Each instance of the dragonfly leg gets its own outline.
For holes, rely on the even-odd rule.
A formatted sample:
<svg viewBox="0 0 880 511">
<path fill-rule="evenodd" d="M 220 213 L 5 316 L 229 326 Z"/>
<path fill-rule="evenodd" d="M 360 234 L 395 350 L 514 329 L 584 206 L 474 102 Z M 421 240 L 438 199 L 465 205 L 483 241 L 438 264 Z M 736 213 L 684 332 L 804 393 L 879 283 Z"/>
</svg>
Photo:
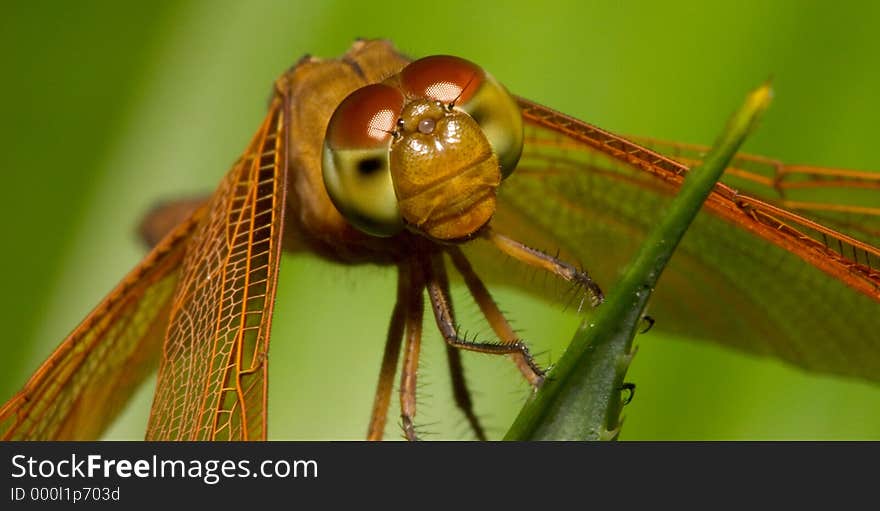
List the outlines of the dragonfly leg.
<svg viewBox="0 0 880 511">
<path fill-rule="evenodd" d="M 447 343 L 446 350 L 453 394 L 455 403 L 465 416 L 471 428 L 477 439 L 483 441 L 487 440 L 484 430 L 474 410 L 470 393 L 464 373 L 460 351 Z M 435 273 L 449 305 L 449 313 L 454 323 L 454 310 L 450 296 L 448 279 L 444 267 Z"/>
<path fill-rule="evenodd" d="M 462 276 L 471 295 L 480 308 L 482 313 L 501 342 L 510 345 L 518 343 L 525 347 L 499 308 L 486 287 L 474 271 L 466 257 L 457 247 L 453 247 L 448 252 L 455 267 Z M 543 382 L 544 372 L 538 368 L 532 359 L 527 349 L 509 354 L 518 368 L 531 385 L 538 387 Z"/>
<path fill-rule="evenodd" d="M 594 282 L 587 272 L 580 270 L 568 263 L 550 255 L 527 246 L 517 241 L 500 234 L 491 229 L 485 229 L 481 235 L 491 242 L 502 252 L 524 263 L 553 273 L 567 281 L 587 290 L 589 294 L 592 305 L 596 306 L 604 301 L 604 295 L 598 284 Z"/>
<path fill-rule="evenodd" d="M 471 429 L 478 440 L 483 441 L 487 440 L 485 432 L 474 410 L 468 386 L 464 375 L 460 352 L 459 350 L 452 346 L 447 344 L 446 348 L 448 364 L 450 372 L 454 399 L 456 404 L 465 416 Z"/>
<path fill-rule="evenodd" d="M 401 373 L 400 394 L 402 427 L 406 438 L 411 441 L 418 440 L 415 429 L 414 420 L 416 413 L 416 387 L 424 306 L 423 296 L 424 278 L 418 266 L 414 261 L 410 268 L 410 284 L 406 292 L 405 336 L 404 357 Z"/>
<path fill-rule="evenodd" d="M 466 283 L 501 341 L 497 343 L 468 341 L 458 336 L 448 296 L 443 287 L 446 280 L 442 257 L 435 254 L 429 264 L 424 265 L 428 271 L 427 282 L 427 289 L 437 325 L 447 344 L 454 348 L 491 354 L 503 354 L 512 355 L 521 371 L 533 387 L 539 386 L 543 381 L 544 373 L 534 362 L 526 345 L 518 339 L 483 285 L 471 270 L 470 273 L 471 279 L 465 278 Z M 483 295 L 475 293 L 475 289 L 482 289 Z M 500 330 L 503 335 L 498 332 L 502 326 L 507 330 Z M 456 249 L 452 248 L 450 254 L 454 253 Z M 477 284 L 478 288 L 470 287 Z M 487 314 L 488 309 L 492 314 Z"/>
<path fill-rule="evenodd" d="M 366 440 L 377 441 L 382 439 L 384 432 L 394 379 L 404 333 L 406 313 L 406 304 L 411 281 L 409 268 L 403 264 L 398 271 L 398 284 L 396 301 L 389 326 L 372 412 Z"/>
</svg>

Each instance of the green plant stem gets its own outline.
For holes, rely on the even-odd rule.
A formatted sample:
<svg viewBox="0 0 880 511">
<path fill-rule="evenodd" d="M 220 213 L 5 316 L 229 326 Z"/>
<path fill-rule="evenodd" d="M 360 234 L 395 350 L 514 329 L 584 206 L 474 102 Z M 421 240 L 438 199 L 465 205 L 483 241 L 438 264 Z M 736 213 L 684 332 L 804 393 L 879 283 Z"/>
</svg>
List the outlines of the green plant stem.
<svg viewBox="0 0 880 511">
<path fill-rule="evenodd" d="M 772 95 L 770 85 L 766 83 L 751 93 L 741 108 L 733 116 L 701 166 L 690 172 L 665 215 L 649 235 L 623 277 L 607 299 L 581 327 L 541 388 L 528 400 L 506 435 L 505 440 L 601 440 L 616 439 L 620 429 L 621 391 L 626 371 L 634 354 L 632 342 L 643 316 L 643 311 L 661 273 L 688 227 L 732 158 L 769 103 Z"/>
</svg>

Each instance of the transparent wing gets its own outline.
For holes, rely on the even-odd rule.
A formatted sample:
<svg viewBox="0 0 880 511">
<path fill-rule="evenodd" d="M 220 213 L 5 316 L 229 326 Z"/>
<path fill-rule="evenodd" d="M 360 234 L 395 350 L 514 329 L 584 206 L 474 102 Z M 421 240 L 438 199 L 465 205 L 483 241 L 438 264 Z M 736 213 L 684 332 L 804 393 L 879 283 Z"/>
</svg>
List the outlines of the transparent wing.
<svg viewBox="0 0 880 511">
<path fill-rule="evenodd" d="M 238 440 L 265 439 L 266 432 L 267 354 L 280 252 L 286 176 L 286 97 L 276 96 L 263 123 L 245 152 L 225 178 L 210 200 L 206 216 L 197 228 L 183 262 L 181 277 L 174 295 L 147 435 L 151 440 Z"/>
<path fill-rule="evenodd" d="M 777 357 L 808 369 L 880 381 L 880 251 L 877 247 L 878 194 L 865 194 L 860 204 L 837 199 L 831 208 L 798 208 L 821 218 L 835 212 L 839 230 L 782 207 L 793 187 L 781 186 L 787 179 L 768 179 L 766 183 L 731 172 L 733 178 L 746 181 L 782 206 L 776 206 L 719 183 L 662 277 L 649 307 L 657 329 L 692 338 L 712 341 L 753 353 Z M 527 140 L 520 166 L 502 187 L 499 211 L 494 221 L 497 230 L 510 233 L 547 251 L 560 250 L 586 267 L 598 282 L 610 289 L 682 181 L 688 166 L 604 131 L 525 100 L 519 100 L 526 122 Z M 836 184 L 846 191 L 871 191 L 878 181 L 869 173 L 856 176 L 819 169 L 818 178 L 805 188 L 818 189 L 817 183 Z M 529 283 L 500 272 L 494 278 L 530 289 Z M 811 183 L 800 169 L 794 182 Z M 474 253 L 484 259 L 490 256 L 484 246 Z"/>
<path fill-rule="evenodd" d="M 880 172 L 839 169 L 787 164 L 777 160 L 756 155 L 739 154 L 726 171 L 724 182 L 741 193 L 754 197 L 815 221 L 877 247 L 880 243 Z M 626 137 L 632 141 L 659 152 L 691 168 L 701 162 L 709 148 L 705 146 L 677 143 L 641 137 Z"/>
<path fill-rule="evenodd" d="M 4 440 L 84 440 L 97 438 L 113 420 L 144 378 L 155 370 L 164 335 L 173 294 L 186 245 L 204 210 L 200 210 L 178 226 L 133 270 L 116 287 L 59 346 L 34 374 L 22 390 L 0 409 L 0 434 Z"/>
</svg>

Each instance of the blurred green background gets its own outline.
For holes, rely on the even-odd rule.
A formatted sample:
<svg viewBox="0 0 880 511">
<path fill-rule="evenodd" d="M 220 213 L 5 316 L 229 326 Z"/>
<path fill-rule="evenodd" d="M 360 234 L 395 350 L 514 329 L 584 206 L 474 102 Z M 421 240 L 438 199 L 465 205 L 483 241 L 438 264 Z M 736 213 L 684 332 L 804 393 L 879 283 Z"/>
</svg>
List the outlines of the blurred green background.
<svg viewBox="0 0 880 511">
<path fill-rule="evenodd" d="M 53 348 L 144 254 L 133 232 L 138 219 L 157 199 L 211 191 L 260 123 L 273 79 L 306 52 L 328 58 L 341 54 L 355 37 L 388 37 L 409 55 L 457 54 L 482 64 L 516 93 L 614 131 L 708 144 L 748 89 L 772 75 L 777 99 L 746 149 L 787 160 L 844 167 L 880 169 L 875 124 L 880 107 L 880 37 L 880 4 L 869 2 L 748 1 L 478 2 L 230 2 L 209 0 L 188 2 L 4 2 L 0 39 L 4 76 L 0 83 L 2 198 L 5 240 L 0 262 L 4 332 L 0 340 L 0 400 L 10 396 Z M 754 358 L 714 346 L 670 339 L 654 332 L 636 339 L 640 349 L 627 379 L 638 384 L 636 399 L 628 407 L 621 439 L 880 439 L 880 386 L 805 373 L 772 360 Z M 394 273 L 376 267 L 339 268 L 301 256 L 283 259 L 271 352 L 270 437 L 297 439 L 361 439 L 364 435 L 394 292 Z M 501 437 L 527 392 L 509 361 L 466 353 L 465 364 L 479 410 L 492 436 Z M 430 326 L 424 344 L 418 421 L 432 438 L 469 438 L 466 424 L 451 404 L 441 341 Z M 499 289 L 497 298 L 545 361 L 558 357 L 578 323 L 560 307 Z M 142 438 L 151 392 L 147 386 L 109 435 L 113 438 Z M 460 320 L 466 324 L 479 314 L 460 294 Z M 393 408 L 387 436 L 399 437 Z"/>
</svg>

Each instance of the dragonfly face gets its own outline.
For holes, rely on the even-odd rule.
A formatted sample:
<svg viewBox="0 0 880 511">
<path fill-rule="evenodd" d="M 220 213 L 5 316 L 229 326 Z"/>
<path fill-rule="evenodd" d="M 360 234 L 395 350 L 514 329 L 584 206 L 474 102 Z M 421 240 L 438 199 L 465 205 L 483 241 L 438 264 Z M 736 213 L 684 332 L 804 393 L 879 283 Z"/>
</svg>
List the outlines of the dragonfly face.
<svg viewBox="0 0 880 511">
<path fill-rule="evenodd" d="M 406 228 L 437 240 L 466 240 L 486 224 L 494 213 L 496 192 L 503 175 L 509 175 L 515 167 L 522 149 L 522 122 L 514 100 L 498 82 L 473 63 L 455 57 L 439 56 L 417 60 L 383 82 L 358 89 L 343 100 L 330 119 L 324 143 L 323 172 L 325 186 L 334 204 L 352 224 L 368 234 L 390 237 Z"/>
<path fill-rule="evenodd" d="M 515 169 L 522 147 L 522 120 L 513 97 L 493 77 L 474 64 L 456 57 L 442 56 L 423 58 L 397 70 L 385 69 L 390 74 L 380 83 L 368 83 L 365 72 L 373 52 L 387 52 L 382 61 L 400 61 L 393 49 L 369 45 L 357 46 L 341 62 L 347 67 L 339 69 L 340 61 L 307 61 L 292 71 L 293 88 L 302 92 L 293 106 L 295 117 L 297 105 L 314 102 L 310 96 L 322 90 L 321 77 L 339 74 L 352 74 L 360 77 L 338 93 L 348 93 L 327 119 L 327 110 L 316 113 L 307 125 L 326 126 L 321 152 L 321 181 L 314 174 L 319 170 L 313 158 L 303 159 L 301 170 L 312 177 L 293 181 L 292 192 L 302 199 L 298 216 L 311 220 L 297 224 L 288 224 L 293 236 L 326 240 L 328 256 L 341 253 L 343 262 L 369 245 L 356 259 L 381 262 L 395 259 L 402 241 L 398 237 L 383 245 L 379 240 L 365 239 L 350 231 L 351 226 L 372 237 L 393 237 L 406 230 L 440 241 L 468 240 L 490 220 L 495 210 L 496 188 Z M 313 155 L 312 140 L 291 139 L 291 154 Z M 344 222 L 334 212 L 341 212 Z"/>
<path fill-rule="evenodd" d="M 97 435 L 158 357 L 162 363 L 147 437 L 160 439 L 240 439 L 264 437 L 268 343 L 280 249 L 309 252 L 343 264 L 371 263 L 397 266 L 399 282 L 368 435 L 378 439 L 382 434 L 397 365 L 402 352 L 401 405 L 405 434 L 414 438 L 415 393 L 424 296 L 446 341 L 454 385 L 464 386 L 458 349 L 508 354 L 531 384 L 540 385 L 543 376 L 481 282 L 521 284 L 497 266 L 499 251 L 570 281 L 595 303 L 602 301 L 599 287 L 565 260 L 581 260 L 603 284 L 610 285 L 688 169 L 681 161 L 699 161 L 699 150 L 654 144 L 668 156 L 517 97 L 515 109 L 493 107 L 511 101 L 502 87 L 482 87 L 492 79 L 469 62 L 438 56 L 410 63 L 385 41 L 359 41 L 339 60 L 304 59 L 278 80 L 268 114 L 249 146 L 210 199 L 181 206 L 162 222 L 174 226 L 141 264 L 84 321 L 0 413 L 0 429 L 6 438 L 79 438 Z M 798 189 L 827 186 L 880 191 L 880 181 L 872 174 L 786 166 L 743 156 L 730 171 L 749 193 L 719 185 L 664 276 L 651 312 L 659 329 L 720 342 L 749 352 L 775 356 L 809 369 L 880 380 L 880 307 L 879 204 L 839 205 L 832 210 L 815 203 L 785 200 Z M 447 264 L 456 269 L 491 326 L 499 343 L 466 342 L 458 337 L 448 289 Z M 433 165 L 412 163 L 405 147 L 418 147 L 444 123 L 463 125 L 477 156 Z M 478 438 L 484 436 L 467 397 L 457 392 L 458 402 Z M 470 168 L 481 169 L 459 186 L 447 185 Z M 449 209 L 475 212 L 469 219 L 450 218 Z M 425 177 L 437 174 L 444 184 L 434 191 Z M 563 251 L 559 260 L 529 246 Z"/>
</svg>

